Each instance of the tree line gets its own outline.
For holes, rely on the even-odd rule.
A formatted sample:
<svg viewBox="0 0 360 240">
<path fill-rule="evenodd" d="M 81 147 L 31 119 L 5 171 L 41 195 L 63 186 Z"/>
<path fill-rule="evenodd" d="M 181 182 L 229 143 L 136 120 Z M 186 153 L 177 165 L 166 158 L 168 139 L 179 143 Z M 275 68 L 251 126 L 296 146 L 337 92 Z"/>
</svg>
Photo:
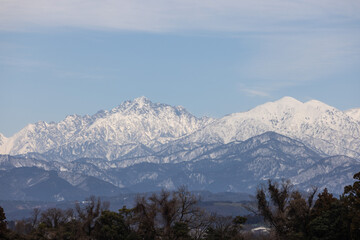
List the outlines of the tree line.
<svg viewBox="0 0 360 240">
<path fill-rule="evenodd" d="M 355 181 L 353 185 L 349 185 L 344 188 L 344 191 L 339 198 L 334 197 L 326 188 L 317 195 L 316 202 L 315 200 L 317 189 L 315 188 L 305 196 L 298 191 L 291 191 L 291 185 L 288 181 L 280 183 L 269 181 L 266 187 L 259 188 L 256 195 L 259 214 L 263 216 L 266 222 L 270 225 L 272 230 L 269 239 L 288 240 L 318 240 L 322 239 L 331 240 L 360 240 L 360 171 L 354 175 Z"/>
<path fill-rule="evenodd" d="M 355 183 L 345 187 L 342 195 L 338 199 L 325 189 L 318 194 L 315 188 L 308 193 L 304 194 L 292 189 L 291 183 L 287 181 L 279 182 L 268 181 L 267 185 L 259 187 L 256 194 L 257 206 L 252 211 L 262 217 L 270 230 L 268 234 L 262 235 L 255 234 L 250 231 L 244 231 L 243 227 L 246 221 L 246 217 L 240 216 L 234 217 L 211 214 L 197 206 L 199 199 L 183 186 L 172 192 L 164 191 L 147 196 L 138 196 L 132 209 L 124 207 L 116 212 L 109 210 L 109 204 L 93 196 L 83 203 L 76 203 L 74 209 L 67 209 L 51 208 L 41 211 L 35 208 L 30 219 L 18 221 L 10 227 L 6 220 L 6 215 L 0 206 L 0 239 L 24 239 L 28 240 L 37 239 L 89 239 L 162 240 L 195 240 L 199 239 L 212 240 L 265 239 L 273 240 L 316 240 L 320 239 L 335 240 L 360 240 L 360 172 L 354 175 Z"/>
<path fill-rule="evenodd" d="M 197 206 L 199 199 L 184 187 L 180 187 L 175 191 L 171 192 L 163 190 L 159 193 L 155 193 L 148 197 L 142 196 L 137 197 L 134 207 L 130 209 L 124 207 L 116 212 L 109 210 L 109 204 L 94 196 L 91 197 L 82 204 L 76 203 L 74 209 L 63 210 L 58 208 L 50 208 L 41 212 L 38 208 L 33 210 L 32 217 L 26 220 L 17 221 L 11 229 L 7 228 L 3 210 L 0 206 L 0 239 L 82 239 L 86 240 L 90 239 L 109 240 L 115 239 L 138 240 L 147 240 L 160 239 L 169 240 L 176 239 L 180 240 L 201 239 L 241 239 L 241 229 L 247 218 L 238 216 L 234 218 L 221 216 L 210 214 Z"/>
</svg>

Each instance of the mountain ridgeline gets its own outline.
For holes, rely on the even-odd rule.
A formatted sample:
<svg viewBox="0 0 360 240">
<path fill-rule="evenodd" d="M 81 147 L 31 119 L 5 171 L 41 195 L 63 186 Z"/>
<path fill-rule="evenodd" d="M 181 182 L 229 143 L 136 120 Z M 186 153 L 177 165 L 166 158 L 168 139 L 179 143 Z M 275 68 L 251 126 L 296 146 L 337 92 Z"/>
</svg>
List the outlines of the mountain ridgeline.
<svg viewBox="0 0 360 240">
<path fill-rule="evenodd" d="M 253 193 L 258 185 L 268 179 L 290 179 L 299 189 L 306 190 L 314 186 L 327 187 L 331 192 L 341 193 L 344 185 L 352 184 L 352 175 L 360 170 L 360 109 L 353 109 L 344 112 L 315 100 L 303 103 L 290 97 L 285 97 L 277 101 L 263 104 L 247 112 L 235 113 L 219 119 L 195 117 L 180 106 L 175 107 L 164 104 L 154 103 L 144 97 L 128 101 L 109 111 L 100 111 L 91 116 L 72 115 L 57 123 L 40 122 L 28 125 L 10 138 L 0 135 L 0 182 L 6 181 L 6 176 L 19 177 L 15 185 L 7 186 L 0 198 L 5 194 L 16 200 L 36 199 L 30 194 L 28 189 L 53 188 L 45 198 L 56 201 L 83 194 L 96 193 L 104 195 L 115 195 L 120 192 L 157 190 L 164 188 L 171 190 L 181 185 L 187 185 L 190 190 L 207 190 L 217 192 L 229 191 Z M 35 181 L 31 175 L 32 171 L 43 171 L 36 176 L 45 176 Z M 29 174 L 28 178 L 20 177 L 18 170 Z M 74 190 L 77 194 L 70 194 Z"/>
</svg>

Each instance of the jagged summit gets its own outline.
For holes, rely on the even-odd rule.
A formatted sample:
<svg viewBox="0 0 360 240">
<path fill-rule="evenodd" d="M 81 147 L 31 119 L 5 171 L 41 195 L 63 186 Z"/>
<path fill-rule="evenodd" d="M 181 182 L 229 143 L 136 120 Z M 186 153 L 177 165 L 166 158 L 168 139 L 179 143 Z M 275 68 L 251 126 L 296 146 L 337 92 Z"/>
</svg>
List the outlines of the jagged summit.
<svg viewBox="0 0 360 240">
<path fill-rule="evenodd" d="M 128 100 L 124 102 L 118 106 L 112 109 L 109 113 L 112 114 L 117 113 L 130 115 L 133 114 L 159 114 L 164 111 L 169 111 L 180 116 L 184 114 L 189 116 L 193 116 L 186 109 L 181 106 L 172 106 L 167 104 L 159 103 L 155 103 L 143 96 L 142 97 L 136 98 L 133 100 Z"/>
<path fill-rule="evenodd" d="M 136 98 L 133 100 L 128 100 L 122 103 L 118 106 L 112 109 L 111 112 L 123 111 L 129 109 L 136 109 L 134 108 L 140 109 L 146 107 L 150 107 L 155 105 L 157 104 L 155 104 L 147 98 L 143 96 L 142 97 Z"/>
<path fill-rule="evenodd" d="M 276 101 L 260 105 L 246 112 L 235 113 L 216 120 L 209 118 L 198 118 L 188 112 L 183 107 L 151 102 L 147 97 L 140 97 L 133 100 L 129 100 L 110 110 L 102 110 L 91 116 L 68 115 L 64 120 L 57 123 L 40 122 L 28 125 L 9 139 L 0 134 L 0 154 L 21 154 L 31 152 L 37 152 L 42 153 L 50 151 L 61 155 L 65 158 L 90 157 L 105 158 L 112 160 L 138 149 L 152 148 L 175 141 L 184 145 L 194 143 L 198 144 L 227 143 L 234 141 L 242 141 L 268 131 L 273 131 L 303 142 L 327 154 L 342 154 L 359 158 L 360 136 L 359 110 L 353 110 L 344 112 L 316 100 L 312 100 L 304 103 L 291 97 L 284 97 Z"/>
<path fill-rule="evenodd" d="M 126 101 L 113 109 L 109 111 L 100 111 L 91 116 L 87 115 L 84 116 L 74 115 L 67 116 L 64 120 L 57 123 L 52 123 L 40 122 L 28 125 L 12 137 L 4 144 L 0 145 L 0 153 L 9 154 L 22 154 L 30 152 L 38 152 L 43 153 L 49 151 L 62 152 L 62 154 L 70 155 L 74 154 L 81 157 L 93 155 L 104 158 L 113 159 L 126 152 L 121 153 L 122 146 L 125 146 L 142 144 L 146 146 L 152 146 L 158 144 L 163 144 L 189 134 L 204 126 L 212 120 L 208 118 L 198 118 L 189 113 L 182 107 L 174 107 L 166 104 L 154 103 L 145 97 L 141 97 L 130 101 Z"/>
<path fill-rule="evenodd" d="M 137 104 L 151 102 L 147 97 L 143 96 L 136 98 L 132 101 L 137 103 L 139 103 Z"/>
<path fill-rule="evenodd" d="M 111 110 L 102 110 L 93 115 L 70 115 L 58 123 L 38 122 L 27 126 L 10 138 L 0 135 L 0 169 L 9 169 L 23 167 L 38 167 L 47 171 L 37 172 L 24 182 L 24 171 L 14 178 L 14 184 L 19 179 L 28 187 L 38 175 L 45 180 L 45 184 L 27 188 L 30 193 L 37 189 L 43 191 L 45 186 L 52 190 L 56 188 L 56 182 L 63 186 L 65 180 L 73 185 L 70 197 L 74 197 L 77 191 L 98 188 L 97 194 L 102 194 L 104 189 L 114 190 L 114 185 L 120 187 L 129 187 L 136 191 L 142 189 L 147 192 L 165 187 L 171 188 L 185 184 L 194 189 L 221 191 L 253 191 L 261 181 L 269 179 L 290 179 L 304 190 L 314 185 L 342 192 L 343 186 L 352 183 L 353 172 L 360 167 L 360 123 L 359 118 L 360 108 L 343 112 L 320 101 L 312 100 L 304 103 L 290 97 L 285 97 L 276 101 L 263 104 L 246 112 L 235 113 L 216 120 L 208 118 L 197 118 L 180 106 L 172 106 L 160 103 L 155 103 L 144 97 L 126 101 Z M 48 170 L 54 170 L 58 174 L 47 181 L 46 176 Z M 11 174 L 0 183 L 6 185 Z M 14 193 L 19 193 L 18 187 L 13 187 Z M 2 155 L 8 153 L 12 155 L 25 154 L 16 156 Z"/>
<path fill-rule="evenodd" d="M 6 139 L 7 139 L 4 135 L 0 133 L 0 146 L 5 143 Z"/>
</svg>

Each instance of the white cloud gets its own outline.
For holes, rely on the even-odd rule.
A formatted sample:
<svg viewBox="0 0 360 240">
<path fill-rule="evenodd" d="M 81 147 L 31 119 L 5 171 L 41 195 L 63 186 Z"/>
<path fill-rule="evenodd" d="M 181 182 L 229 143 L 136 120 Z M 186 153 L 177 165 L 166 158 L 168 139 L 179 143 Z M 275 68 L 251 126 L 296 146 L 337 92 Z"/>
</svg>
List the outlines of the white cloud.
<svg viewBox="0 0 360 240">
<path fill-rule="evenodd" d="M 238 68 L 238 73 L 242 79 L 252 79 L 255 86 L 261 89 L 266 89 L 267 94 L 291 86 L 301 85 L 316 81 L 323 81 L 335 74 L 344 73 L 356 69 L 360 61 L 359 51 L 360 53 L 359 44 L 360 34 L 356 33 L 351 34 L 344 32 L 334 32 L 322 32 L 318 33 L 283 35 L 277 35 L 261 36 L 259 41 L 258 51 L 249 58 L 243 63 L 239 63 Z"/>
<path fill-rule="evenodd" d="M 324 26 L 340 24 L 344 25 L 350 22 L 359 20 L 360 1 L 354 0 L 337 1 L 333 0 L 320 0 L 316 1 L 306 0 L 299 1 L 285 0 L 221 0 L 150 0 L 145 1 L 135 0 L 48 0 L 2 0 L 0 4 L 0 29 L 13 30 L 25 30 L 29 27 L 40 26 L 46 27 L 63 26 L 91 28 L 148 31 L 207 30 L 236 31 L 272 31 L 276 29 L 280 31 L 291 31 L 296 23 L 300 27 L 299 22 L 308 21 Z"/>
<path fill-rule="evenodd" d="M 341 1 L 333 0 L 302 0 L 298 1 L 288 0 L 177 0 L 61 0 L 2 0 L 0 4 L 0 30 L 25 31 L 43 27 L 47 28 L 60 27 L 77 27 L 91 29 L 159 32 L 214 31 L 230 32 L 255 42 L 256 50 L 246 62 L 238 65 L 239 77 L 247 80 L 251 79 L 255 82 L 251 86 L 239 87 L 240 91 L 253 96 L 270 96 L 274 91 L 289 86 L 294 86 L 311 81 L 317 81 L 333 74 L 353 67 L 360 62 L 359 56 L 360 22 L 360 0 L 345 0 Z M 30 64 L 25 62 L 16 62 L 23 65 Z M 7 64 L 16 64 L 10 60 Z"/>
<path fill-rule="evenodd" d="M 253 89 L 240 87 L 239 90 L 240 91 L 245 93 L 249 96 L 260 97 L 270 97 L 270 93 L 264 91 L 256 90 Z"/>
</svg>

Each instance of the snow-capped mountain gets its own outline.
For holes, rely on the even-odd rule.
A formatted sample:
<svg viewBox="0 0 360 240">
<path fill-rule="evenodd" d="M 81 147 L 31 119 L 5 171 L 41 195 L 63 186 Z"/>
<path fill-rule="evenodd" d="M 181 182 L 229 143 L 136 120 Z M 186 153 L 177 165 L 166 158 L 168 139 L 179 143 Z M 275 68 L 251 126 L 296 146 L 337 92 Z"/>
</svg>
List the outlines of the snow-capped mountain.
<svg viewBox="0 0 360 240">
<path fill-rule="evenodd" d="M 213 122 L 180 141 L 191 142 L 220 143 L 228 143 L 232 141 L 242 141 L 268 131 L 272 131 L 300 140 L 306 144 L 328 155 L 345 155 L 357 158 L 360 158 L 360 123 L 346 113 L 319 101 L 313 100 L 303 103 L 291 97 L 286 97 L 274 102 L 269 102 L 254 108 L 247 112 L 235 113 L 226 116 Z"/>
<path fill-rule="evenodd" d="M 67 117 L 62 121 L 58 123 L 52 123 L 40 122 L 28 125 L 13 136 L 7 139 L 0 135 L 0 153 L 13 155 L 33 152 L 42 153 L 50 151 L 58 154 L 66 159 L 73 160 L 77 158 L 86 156 L 106 158 L 110 160 L 115 159 L 140 146 L 152 147 L 159 144 L 163 144 L 191 133 L 213 121 L 211 118 L 197 118 L 189 113 L 181 106 L 173 107 L 165 104 L 153 103 L 145 97 L 141 97 L 131 101 L 127 101 L 115 108 L 109 111 L 101 111 L 91 116 L 84 116 L 72 115 Z"/>
<path fill-rule="evenodd" d="M 248 111 L 231 114 L 219 119 L 198 118 L 190 114 L 182 107 L 175 107 L 164 104 L 154 103 L 144 97 L 131 101 L 127 101 L 109 111 L 101 111 L 91 116 L 72 115 L 57 123 L 40 122 L 28 125 L 9 139 L 0 134 L 0 155 L 0 165 L 0 169 L 6 176 L 14 168 L 35 167 L 47 171 L 56 171 L 48 178 L 35 189 L 55 181 L 59 186 L 59 190 L 47 198 L 57 199 L 59 192 L 78 189 L 85 193 L 98 191 L 90 186 L 93 182 L 107 190 L 101 193 L 111 194 L 127 188 L 133 191 L 146 191 L 164 188 L 171 189 L 184 183 L 194 190 L 229 191 L 253 192 L 259 184 L 267 179 L 289 179 L 303 190 L 309 189 L 313 185 L 321 188 L 326 187 L 337 193 L 341 192 L 344 185 L 352 183 L 352 175 L 360 170 L 360 132 L 359 109 L 352 109 L 344 112 L 316 100 L 309 101 L 304 103 L 290 97 L 285 97 L 277 101 L 266 103 Z M 6 189 L 16 197 L 29 196 L 27 184 L 18 196 L 16 189 Z"/>
<path fill-rule="evenodd" d="M 6 177 L 1 178 L 1 174 L 8 176 L 9 172 L 14 173 L 13 168 L 23 168 L 36 167 L 48 171 L 56 171 L 56 182 L 61 185 L 54 184 L 53 192 L 56 196 L 47 196 L 47 198 L 58 196 L 64 186 L 63 179 L 74 187 L 80 187 L 84 190 L 99 194 L 113 194 L 118 186 L 123 191 L 127 189 L 136 192 L 154 191 L 163 188 L 170 190 L 185 184 L 192 190 L 207 190 L 215 192 L 228 191 L 254 193 L 259 184 L 271 179 L 279 181 L 283 179 L 290 179 L 300 190 L 307 190 L 314 186 L 321 188 L 327 187 L 332 192 L 339 194 L 343 191 L 343 187 L 353 183 L 352 177 L 360 168 L 360 160 L 344 156 L 324 156 L 298 141 L 274 132 L 267 132 L 244 141 L 240 141 L 219 145 L 210 145 L 206 147 L 195 147 L 191 150 L 199 154 L 191 154 L 187 161 L 163 163 L 141 161 L 126 167 L 118 167 L 122 164 L 121 160 L 109 161 L 105 159 L 84 158 L 69 162 L 46 161 L 26 156 L 18 156 L 0 155 L 0 186 L 5 185 Z M 30 193 L 29 178 L 23 179 L 22 175 L 17 175 L 18 183 L 24 183 L 21 193 Z M 160 158 L 165 155 L 162 150 L 154 154 L 154 158 Z M 17 198 L 24 195 L 14 195 L 15 190 L 11 188 L 6 190 Z M 5 197 L 5 193 L 0 192 L 0 199 Z M 73 187 L 66 186 L 70 191 Z"/>
<path fill-rule="evenodd" d="M 355 109 L 350 109 L 344 112 L 347 114 L 347 115 L 360 122 L 360 108 L 353 108 Z"/>
<path fill-rule="evenodd" d="M 175 107 L 164 104 L 154 103 L 143 96 L 132 101 L 127 101 L 109 111 L 101 111 L 91 116 L 72 115 L 57 123 L 40 122 L 28 125 L 9 139 L 0 134 L 0 154 L 24 154 L 32 152 L 44 153 L 49 160 L 73 161 L 79 158 L 99 158 L 111 160 L 123 160 L 123 167 L 144 161 L 158 163 L 176 161 L 186 161 L 208 149 L 209 144 L 224 144 L 234 141 L 242 141 L 268 131 L 273 131 L 298 140 L 326 155 L 345 155 L 356 158 L 360 158 L 360 124 L 359 117 L 360 109 L 354 109 L 344 112 L 318 101 L 314 100 L 303 103 L 291 97 L 286 97 L 274 102 L 269 102 L 254 108 L 249 111 L 231 114 L 219 119 L 203 118 L 198 118 L 192 115 L 180 106 Z M 159 158 L 153 158 L 161 149 L 164 154 Z"/>
<path fill-rule="evenodd" d="M 4 145 L 7 140 L 7 139 L 4 135 L 0 133 L 0 146 Z"/>
</svg>

